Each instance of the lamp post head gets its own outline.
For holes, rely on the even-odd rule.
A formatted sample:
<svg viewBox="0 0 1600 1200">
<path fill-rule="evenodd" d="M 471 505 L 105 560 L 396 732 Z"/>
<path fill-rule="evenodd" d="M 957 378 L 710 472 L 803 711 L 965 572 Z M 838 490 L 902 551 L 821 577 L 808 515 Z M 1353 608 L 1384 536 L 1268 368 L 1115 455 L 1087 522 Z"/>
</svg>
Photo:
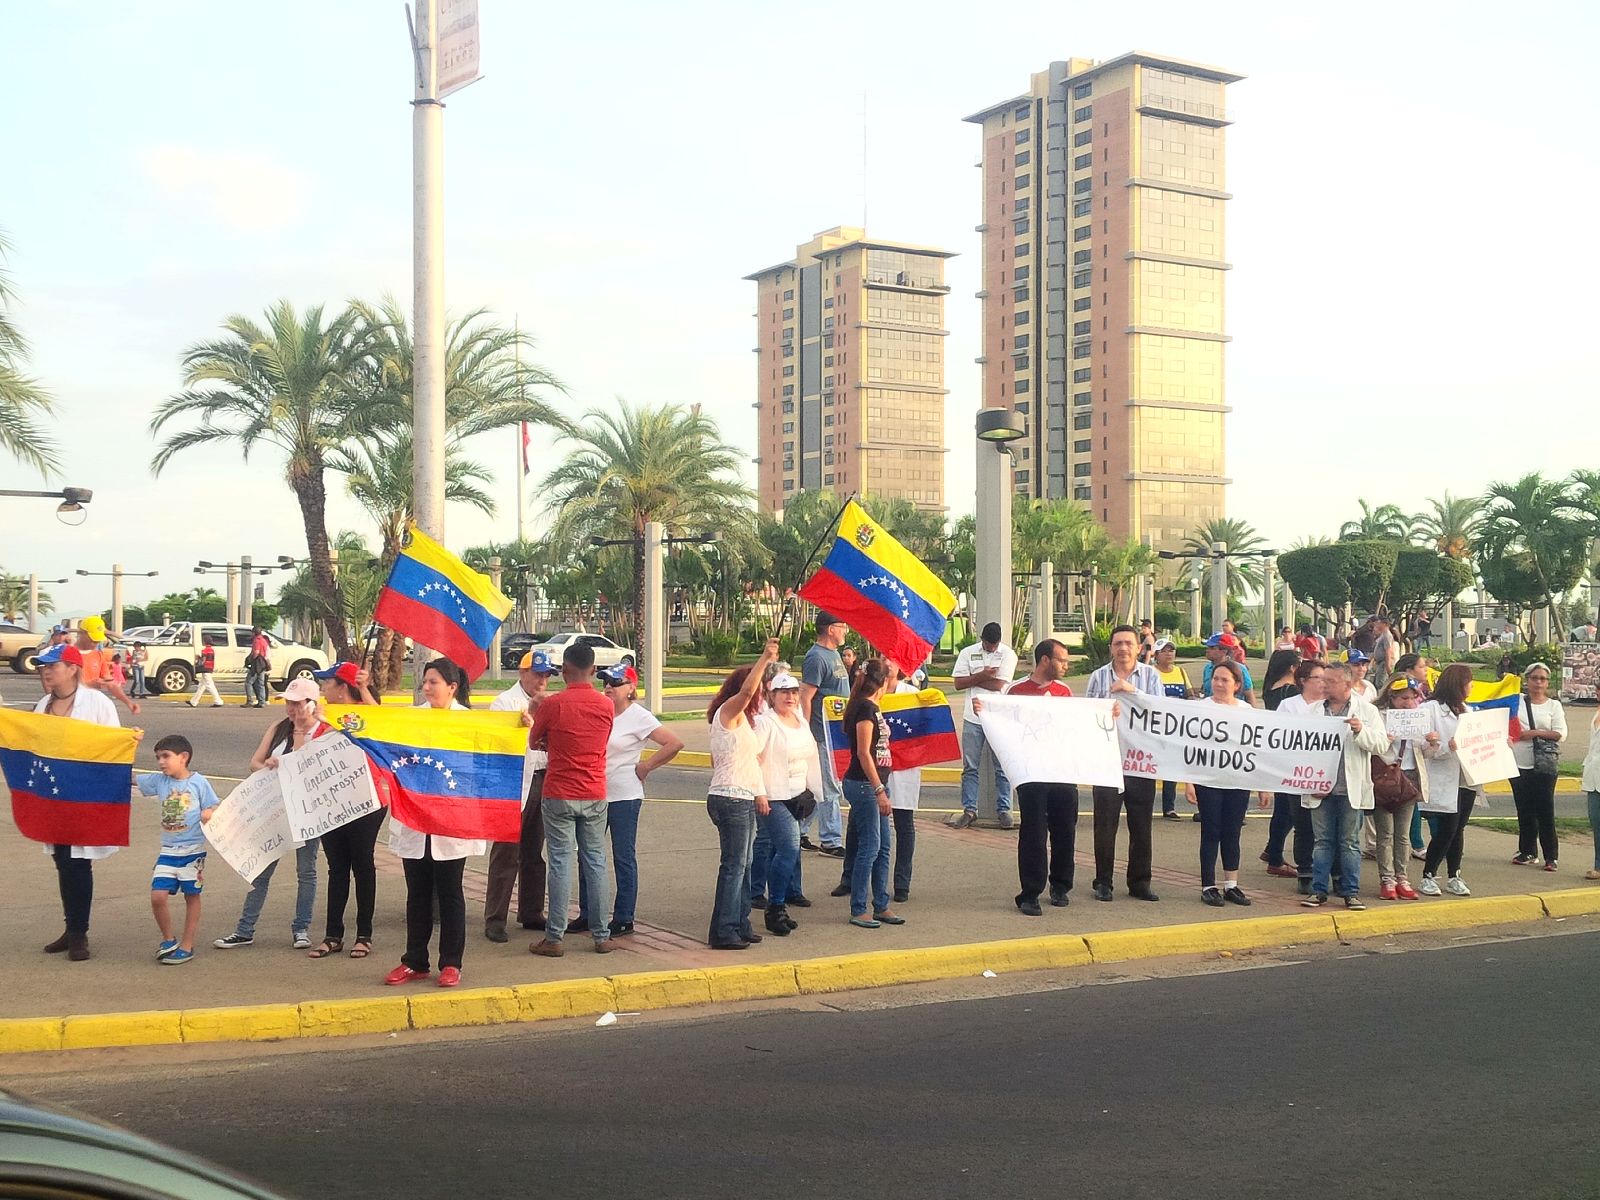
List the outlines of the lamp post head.
<svg viewBox="0 0 1600 1200">
<path fill-rule="evenodd" d="M 990 443 L 1000 448 L 1025 436 L 1026 432 L 1021 420 L 1012 410 L 999 408 L 980 409 L 976 419 L 976 436 L 979 441 Z"/>
</svg>

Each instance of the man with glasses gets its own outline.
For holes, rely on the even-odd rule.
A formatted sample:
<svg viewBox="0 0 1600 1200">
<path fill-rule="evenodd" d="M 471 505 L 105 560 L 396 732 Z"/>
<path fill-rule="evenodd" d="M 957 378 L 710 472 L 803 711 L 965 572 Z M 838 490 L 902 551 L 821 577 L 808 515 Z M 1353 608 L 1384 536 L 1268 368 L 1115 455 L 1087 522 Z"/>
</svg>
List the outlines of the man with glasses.
<svg viewBox="0 0 1600 1200">
<path fill-rule="evenodd" d="M 1003 643 L 1001 625 L 991 621 L 982 628 L 979 643 L 965 647 L 958 655 L 953 666 L 953 687 L 968 692 L 964 710 L 961 740 L 962 753 L 961 798 L 963 811 L 951 824 L 956 828 L 967 828 L 976 821 L 982 758 L 986 745 L 982 724 L 977 715 L 974 701 L 980 692 L 1004 692 L 1013 681 L 1019 661 L 1015 651 Z M 1013 828 L 1010 786 L 996 757 L 994 765 L 998 819 L 1002 828 Z"/>
<path fill-rule="evenodd" d="M 819 849 L 825 855 L 841 859 L 845 857 L 841 814 L 842 788 L 832 765 L 832 755 L 827 743 L 824 701 L 830 696 L 848 697 L 850 688 L 848 674 L 839 652 L 849 631 L 847 624 L 828 613 L 819 611 L 816 620 L 816 640 L 803 659 L 800 695 L 801 707 L 819 751 L 823 791 L 816 808 L 820 847 L 812 843 L 802 826 L 801 849 Z"/>
</svg>

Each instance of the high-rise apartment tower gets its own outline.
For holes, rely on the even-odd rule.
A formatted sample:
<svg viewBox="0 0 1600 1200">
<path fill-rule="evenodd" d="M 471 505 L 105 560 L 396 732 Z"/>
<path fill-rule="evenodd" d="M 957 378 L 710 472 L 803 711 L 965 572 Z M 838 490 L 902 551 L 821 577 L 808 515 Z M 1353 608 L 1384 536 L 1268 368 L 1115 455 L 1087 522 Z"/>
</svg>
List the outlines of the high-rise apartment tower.
<svg viewBox="0 0 1600 1200">
<path fill-rule="evenodd" d="M 842 496 L 852 491 L 908 500 L 928 510 L 944 508 L 945 401 L 944 370 L 944 261 L 953 254 L 933 248 L 870 239 L 861 228 L 840 227 L 822 232 L 797 250 L 794 258 L 745 277 L 757 283 L 757 436 L 758 496 L 764 509 L 779 512 L 799 491 L 825 489 Z"/>
<path fill-rule="evenodd" d="M 1197 523 L 1224 514 L 1225 333 L 1225 173 L 1226 85 L 1243 77 L 1216 68 L 1139 52 L 1103 62 L 1071 58 L 1032 76 L 1029 91 L 965 118 L 982 127 L 982 385 L 984 406 L 1012 406 L 1025 417 L 1029 434 L 1015 445 L 1017 491 L 1026 496 L 1077 499 L 1114 537 L 1150 537 L 1158 548 L 1175 547 Z"/>
</svg>

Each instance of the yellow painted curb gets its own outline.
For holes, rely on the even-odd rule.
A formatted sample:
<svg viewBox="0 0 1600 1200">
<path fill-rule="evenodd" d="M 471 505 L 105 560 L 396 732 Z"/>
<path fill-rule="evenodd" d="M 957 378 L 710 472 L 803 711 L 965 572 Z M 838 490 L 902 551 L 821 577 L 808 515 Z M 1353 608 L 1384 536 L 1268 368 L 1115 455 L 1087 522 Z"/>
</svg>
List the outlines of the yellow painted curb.
<svg viewBox="0 0 1600 1200">
<path fill-rule="evenodd" d="M 615 994 L 616 1011 L 628 1012 L 700 1005 L 710 1003 L 711 997 L 707 971 L 694 969 L 633 973 L 613 976 L 610 981 Z"/>
<path fill-rule="evenodd" d="M 369 999 L 350 999 L 302 1002 L 299 1006 L 300 1036 L 334 1036 L 391 1032 L 408 1029 L 410 1021 L 409 1005 L 405 996 L 397 996 Z"/>
<path fill-rule="evenodd" d="M 1535 898 L 1541 901 L 1546 915 L 1552 918 L 1600 913 L 1600 888 L 1562 890 L 1536 894 Z"/>
<path fill-rule="evenodd" d="M 743 1001 L 787 997 L 801 994 L 794 963 L 779 963 L 745 966 L 734 966 L 706 970 L 712 1002 Z"/>
<path fill-rule="evenodd" d="M 511 990 L 518 1000 L 521 1021 L 535 1021 L 601 1014 L 617 1008 L 614 990 L 610 979 L 592 978 L 536 984 L 514 985 Z"/>
<path fill-rule="evenodd" d="M 181 1014 L 180 1030 L 183 1042 L 260 1041 L 287 1039 L 299 1036 L 301 1029 L 299 1006 L 292 1004 L 228 1007 L 184 1010 Z"/>
<path fill-rule="evenodd" d="M 1094 959 L 1085 940 L 1081 935 L 1048 935 L 1039 937 L 979 943 L 972 947 L 981 953 L 984 967 L 1000 974 L 1024 971 L 1090 965 Z"/>
<path fill-rule="evenodd" d="M 66 1017 L 63 1024 L 61 1047 L 67 1049 L 167 1044 L 181 1042 L 181 1013 L 175 1010 L 100 1014 Z"/>
<path fill-rule="evenodd" d="M 22 1053 L 60 1050 L 62 1046 L 63 1018 L 16 1018 L 12 1019 L 0 1019 L 0 1053 Z"/>
<path fill-rule="evenodd" d="M 1398 933 L 1412 933 L 1542 919 L 1546 914 L 1539 897 L 1530 895 L 1505 896 L 1437 900 L 1355 912 L 1339 911 L 1331 915 L 1341 940 Z"/>
<path fill-rule="evenodd" d="M 1328 914 L 1295 915 L 1230 920 L 1086 934 L 1084 940 L 1096 963 L 1229 950 L 1241 950 L 1288 943 L 1326 942 L 1336 940 L 1334 926 Z"/>
<path fill-rule="evenodd" d="M 521 1009 L 518 999 L 510 987 L 492 987 L 459 991 L 437 990 L 433 992 L 412 995 L 409 999 L 410 1025 L 415 1029 L 477 1026 L 508 1023 L 521 1020 Z"/>
</svg>

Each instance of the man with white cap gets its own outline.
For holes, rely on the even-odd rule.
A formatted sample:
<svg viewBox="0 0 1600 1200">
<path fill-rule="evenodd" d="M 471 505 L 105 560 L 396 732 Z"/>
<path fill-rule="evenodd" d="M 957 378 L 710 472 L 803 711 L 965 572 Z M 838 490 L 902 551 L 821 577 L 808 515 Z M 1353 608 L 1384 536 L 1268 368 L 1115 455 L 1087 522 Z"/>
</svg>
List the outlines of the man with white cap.
<svg viewBox="0 0 1600 1200">
<path fill-rule="evenodd" d="M 115 728 L 120 724 L 114 704 L 102 692 L 84 684 L 82 652 L 76 647 L 60 642 L 43 651 L 37 658 L 41 683 L 46 693 L 32 709 L 37 714 L 72 718 Z M 44 845 L 44 852 L 55 860 L 64 915 L 64 933 L 43 948 L 45 953 L 66 953 L 70 961 L 83 961 L 90 957 L 87 936 L 93 897 L 93 861 L 114 855 L 119 846 Z"/>
<path fill-rule="evenodd" d="M 493 843 L 489 856 L 484 913 L 486 939 L 500 944 L 509 941 L 506 929 L 513 883 L 518 891 L 518 922 L 525 930 L 545 929 L 546 865 L 543 852 L 545 833 L 541 801 L 547 758 L 545 750 L 531 748 L 526 751 L 522 780 L 523 809 L 520 841 Z M 543 650 L 529 650 L 520 659 L 518 681 L 490 703 L 490 711 L 517 711 L 530 726 L 534 713 L 547 694 L 549 679 L 561 669 Z"/>
</svg>

